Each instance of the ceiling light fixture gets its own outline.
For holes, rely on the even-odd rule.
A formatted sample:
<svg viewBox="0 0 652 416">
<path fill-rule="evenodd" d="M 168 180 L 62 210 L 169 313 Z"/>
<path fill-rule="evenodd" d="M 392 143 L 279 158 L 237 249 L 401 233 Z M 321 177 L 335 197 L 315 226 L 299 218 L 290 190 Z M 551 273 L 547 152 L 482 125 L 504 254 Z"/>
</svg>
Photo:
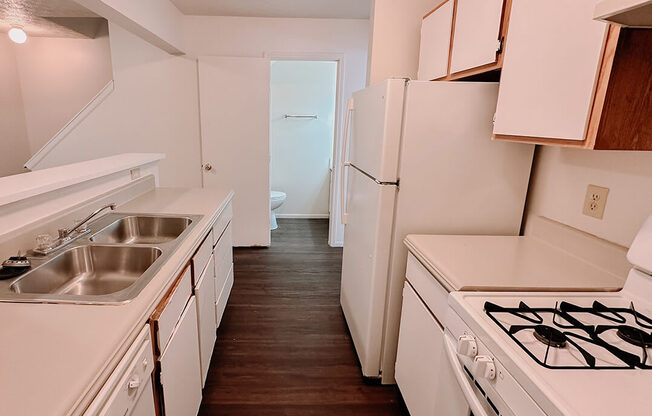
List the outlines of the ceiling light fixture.
<svg viewBox="0 0 652 416">
<path fill-rule="evenodd" d="M 27 35 L 23 29 L 19 27 L 13 27 L 8 31 L 8 35 L 11 40 L 16 43 L 21 44 L 25 43 L 27 39 Z"/>
</svg>

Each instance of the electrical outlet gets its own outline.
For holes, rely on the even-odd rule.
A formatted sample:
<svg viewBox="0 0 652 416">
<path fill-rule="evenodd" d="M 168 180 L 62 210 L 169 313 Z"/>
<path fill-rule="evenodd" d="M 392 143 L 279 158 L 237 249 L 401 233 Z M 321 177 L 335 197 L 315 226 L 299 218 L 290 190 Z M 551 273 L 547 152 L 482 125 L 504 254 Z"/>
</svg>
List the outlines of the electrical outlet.
<svg viewBox="0 0 652 416">
<path fill-rule="evenodd" d="M 139 179 L 141 176 L 140 168 L 135 168 L 130 170 L 131 178 L 133 180 Z"/>
<path fill-rule="evenodd" d="M 599 219 L 603 218 L 607 200 L 609 189 L 607 188 L 594 185 L 588 185 L 583 208 L 583 214 L 589 216 Z"/>
</svg>

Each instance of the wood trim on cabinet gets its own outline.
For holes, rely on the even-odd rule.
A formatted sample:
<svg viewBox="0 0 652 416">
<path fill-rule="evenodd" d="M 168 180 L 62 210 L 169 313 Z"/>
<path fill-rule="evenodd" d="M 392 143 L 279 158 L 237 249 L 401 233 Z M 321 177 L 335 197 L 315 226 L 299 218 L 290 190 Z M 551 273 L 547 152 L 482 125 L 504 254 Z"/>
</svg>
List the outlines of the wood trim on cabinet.
<svg viewBox="0 0 652 416">
<path fill-rule="evenodd" d="M 619 33 L 618 42 L 610 73 L 609 82 L 602 105 L 603 109 L 599 121 L 599 126 L 594 148 L 598 150 L 652 150 L 652 53 L 652 30 L 637 28 L 621 28 Z"/>
<path fill-rule="evenodd" d="M 449 1 L 457 1 L 455 0 L 444 0 L 437 6 L 424 15 L 422 19 L 426 19 L 428 17 L 432 14 Z"/>
<path fill-rule="evenodd" d="M 151 314 L 149 319 L 152 330 L 152 339 L 156 340 L 155 334 L 158 329 L 157 326 L 158 320 L 165 309 L 169 303 L 173 295 L 180 284 L 185 274 L 190 266 L 190 263 L 188 263 L 183 270 L 177 277 L 162 299 Z M 158 357 L 160 354 L 157 350 L 155 341 L 153 341 L 154 348 L 155 352 L 155 357 Z"/>
<path fill-rule="evenodd" d="M 587 140 L 578 140 L 558 139 L 538 137 L 521 136 L 515 135 L 493 134 L 492 137 L 494 140 L 498 140 L 542 145 L 553 145 L 563 147 L 583 148 L 587 148 Z"/>
<path fill-rule="evenodd" d="M 606 37 L 600 66 L 596 80 L 596 85 L 592 105 L 589 113 L 589 117 L 585 136 L 586 148 L 593 148 L 595 145 L 608 87 L 620 32 L 620 26 L 610 24 Z"/>
<path fill-rule="evenodd" d="M 447 69 L 447 74 L 445 78 L 450 79 L 451 74 L 452 54 L 455 31 L 457 13 L 458 5 L 458 0 L 454 0 L 452 17 L 451 28 L 451 33 L 449 45 L 449 51 Z"/>
</svg>

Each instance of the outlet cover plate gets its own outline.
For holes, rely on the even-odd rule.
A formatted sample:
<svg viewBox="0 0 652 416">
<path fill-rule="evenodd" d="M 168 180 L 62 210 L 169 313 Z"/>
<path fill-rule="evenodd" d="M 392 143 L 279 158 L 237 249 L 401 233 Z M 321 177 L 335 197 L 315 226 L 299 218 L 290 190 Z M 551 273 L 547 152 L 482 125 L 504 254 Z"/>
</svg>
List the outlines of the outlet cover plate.
<svg viewBox="0 0 652 416">
<path fill-rule="evenodd" d="M 599 219 L 603 219 L 605 209 L 609 192 L 609 188 L 602 187 L 594 185 L 588 185 L 583 207 L 583 214 L 589 216 Z"/>
</svg>

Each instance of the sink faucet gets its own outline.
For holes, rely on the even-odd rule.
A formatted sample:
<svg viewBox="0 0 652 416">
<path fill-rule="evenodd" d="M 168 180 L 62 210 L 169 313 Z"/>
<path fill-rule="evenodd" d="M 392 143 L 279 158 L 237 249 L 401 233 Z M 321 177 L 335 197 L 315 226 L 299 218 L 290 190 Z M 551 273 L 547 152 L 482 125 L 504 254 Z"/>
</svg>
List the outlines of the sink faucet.
<svg viewBox="0 0 652 416">
<path fill-rule="evenodd" d="M 73 227 L 69 229 L 63 228 L 58 230 L 59 238 L 62 239 L 66 239 L 75 231 L 81 227 L 105 209 L 109 208 L 113 211 L 116 207 L 116 203 L 110 203 L 100 208 L 99 208 L 78 223 Z"/>
<path fill-rule="evenodd" d="M 37 236 L 37 247 L 31 251 L 34 253 L 41 255 L 47 255 L 66 246 L 80 237 L 91 231 L 85 228 L 79 231 L 79 229 L 105 209 L 109 208 L 113 211 L 116 207 L 116 203 L 110 203 L 96 210 L 71 228 L 63 228 L 58 230 L 58 238 L 53 241 L 51 236 L 47 234 Z"/>
</svg>

